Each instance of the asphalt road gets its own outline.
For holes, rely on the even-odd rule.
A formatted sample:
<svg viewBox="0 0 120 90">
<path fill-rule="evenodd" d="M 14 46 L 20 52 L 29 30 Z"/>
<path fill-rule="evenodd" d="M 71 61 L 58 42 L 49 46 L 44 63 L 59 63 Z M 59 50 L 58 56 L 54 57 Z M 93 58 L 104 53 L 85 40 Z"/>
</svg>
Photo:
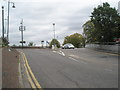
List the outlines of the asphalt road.
<svg viewBox="0 0 120 90">
<path fill-rule="evenodd" d="M 53 51 L 49 49 L 23 49 L 22 52 L 24 52 L 28 60 L 30 66 L 36 78 L 42 87 L 43 88 L 117 88 L 118 86 L 118 56 L 100 52 L 95 51 L 87 49 L 81 49 L 67 50 L 63 50 Z"/>
</svg>

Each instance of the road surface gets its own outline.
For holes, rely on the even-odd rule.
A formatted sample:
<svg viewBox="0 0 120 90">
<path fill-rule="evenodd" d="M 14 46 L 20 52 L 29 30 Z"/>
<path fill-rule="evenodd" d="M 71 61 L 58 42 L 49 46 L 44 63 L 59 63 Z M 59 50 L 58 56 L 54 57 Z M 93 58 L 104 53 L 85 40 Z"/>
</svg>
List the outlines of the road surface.
<svg viewBox="0 0 120 90">
<path fill-rule="evenodd" d="M 99 52 L 83 48 L 84 49 L 79 49 L 63 50 L 53 51 L 49 49 L 27 49 L 19 50 L 23 52 L 24 52 L 27 58 L 29 64 L 36 78 L 40 84 L 42 88 L 117 88 L 118 86 L 118 57 L 117 55 Z"/>
</svg>

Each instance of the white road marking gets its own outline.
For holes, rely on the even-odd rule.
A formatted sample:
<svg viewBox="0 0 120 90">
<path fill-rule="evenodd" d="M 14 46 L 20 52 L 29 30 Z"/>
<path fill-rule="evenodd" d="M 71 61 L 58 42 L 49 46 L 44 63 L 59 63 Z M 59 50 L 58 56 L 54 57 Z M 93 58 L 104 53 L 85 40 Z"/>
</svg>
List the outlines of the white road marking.
<svg viewBox="0 0 120 90">
<path fill-rule="evenodd" d="M 70 57 L 79 58 L 79 56 L 75 55 L 69 55 Z"/>
<path fill-rule="evenodd" d="M 61 52 L 64 57 L 65 55 L 60 49 L 60 53 Z"/>
<path fill-rule="evenodd" d="M 87 64 L 87 63 L 83 61 L 79 61 L 72 57 L 69 57 L 70 59 L 80 63 Z"/>
<path fill-rule="evenodd" d="M 56 54 L 56 51 L 52 51 L 55 52 Z"/>
<path fill-rule="evenodd" d="M 110 72 L 114 70 L 108 69 L 103 69 L 106 71 L 110 71 Z"/>
<path fill-rule="evenodd" d="M 63 55 L 59 52 L 56 52 L 61 55 Z"/>
<path fill-rule="evenodd" d="M 70 59 L 75 61 L 78 62 L 79 62 L 79 61 L 71 57 L 69 57 Z"/>
<path fill-rule="evenodd" d="M 8 51 L 11 51 L 11 49 L 8 49 Z"/>
<path fill-rule="evenodd" d="M 52 52 L 57 53 L 63 56 L 65 56 L 65 55 L 61 50 L 59 51 L 54 51 Z"/>
<path fill-rule="evenodd" d="M 75 55 L 69 55 L 69 57 L 80 59 L 81 59 L 79 56 Z M 79 60 L 80 64 L 81 63 L 87 64 L 85 61 Z"/>
<path fill-rule="evenodd" d="M 77 58 L 79 58 L 75 55 L 70 55 L 69 57 L 70 59 L 80 63 L 87 64 L 87 63 L 83 61 L 79 61 L 74 58 L 73 57 L 73 56 Z M 55 53 L 59 54 L 63 56 L 65 56 L 65 55 L 61 50 L 59 51 L 52 51 Z"/>
</svg>

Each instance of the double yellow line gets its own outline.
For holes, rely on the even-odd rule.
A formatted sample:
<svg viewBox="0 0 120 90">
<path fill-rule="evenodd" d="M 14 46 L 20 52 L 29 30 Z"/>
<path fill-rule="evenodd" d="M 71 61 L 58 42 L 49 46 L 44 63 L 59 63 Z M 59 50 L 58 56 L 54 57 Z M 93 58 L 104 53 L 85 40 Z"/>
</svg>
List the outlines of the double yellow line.
<svg viewBox="0 0 120 90">
<path fill-rule="evenodd" d="M 33 73 L 28 63 L 28 61 L 24 53 L 23 52 L 19 52 L 22 54 L 25 64 L 24 65 L 28 78 L 29 81 L 32 88 L 37 89 L 38 89 L 42 90 L 41 86 L 38 82 Z"/>
</svg>

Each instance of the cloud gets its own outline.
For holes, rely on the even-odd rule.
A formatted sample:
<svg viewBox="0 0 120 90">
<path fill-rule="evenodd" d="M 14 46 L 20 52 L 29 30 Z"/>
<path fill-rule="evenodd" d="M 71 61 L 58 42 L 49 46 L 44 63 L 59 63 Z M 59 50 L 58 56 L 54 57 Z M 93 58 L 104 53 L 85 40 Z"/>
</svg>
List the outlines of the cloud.
<svg viewBox="0 0 120 90">
<path fill-rule="evenodd" d="M 20 23 L 22 18 L 24 19 L 24 24 L 26 27 L 26 31 L 24 31 L 24 39 L 27 43 L 27 44 L 31 41 L 32 41 L 38 45 L 40 45 L 40 44 L 42 40 L 46 41 L 50 41 L 53 37 L 53 25 L 51 24 L 55 23 L 56 37 L 61 43 L 61 45 L 63 41 L 65 36 L 67 36 L 77 32 L 82 34 L 82 26 L 86 21 L 90 19 L 91 12 L 92 12 L 94 7 L 97 7 L 98 4 L 100 4 L 99 0 L 82 0 L 84 1 L 78 0 L 18 0 L 12 0 L 10 1 L 15 2 L 16 8 L 14 9 L 10 8 L 10 45 L 15 44 L 19 45 L 20 44 L 19 42 L 21 39 L 21 33 L 19 30 Z M 110 0 L 105 0 L 108 1 L 112 6 L 117 7 L 117 0 L 114 4 L 112 3 L 116 1 Z M 6 4 L 4 0 L 4 3 L 0 4 L 1 5 L 5 5 L 5 18 L 7 18 L 7 9 L 6 11 L 7 2 Z M 2 28 L 1 25 L 1 21 L 0 24 L 0 28 Z M 0 13 L 0 17 L 1 19 L 1 15 Z M 0 12 L 1 14 L 1 9 Z"/>
</svg>

